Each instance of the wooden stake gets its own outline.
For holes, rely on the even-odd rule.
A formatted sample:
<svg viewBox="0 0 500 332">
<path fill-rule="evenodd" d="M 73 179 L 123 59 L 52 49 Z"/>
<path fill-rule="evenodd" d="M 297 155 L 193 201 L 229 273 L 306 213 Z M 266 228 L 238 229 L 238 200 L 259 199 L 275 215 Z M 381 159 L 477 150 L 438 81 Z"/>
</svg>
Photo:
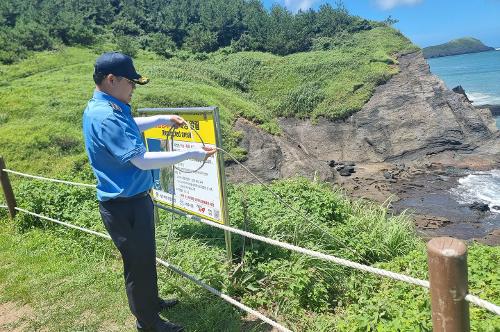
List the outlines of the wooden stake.
<svg viewBox="0 0 500 332">
<path fill-rule="evenodd" d="M 450 237 L 441 237 L 430 240 L 427 245 L 431 301 L 433 328 L 433 332 L 470 332 L 469 305 L 465 298 L 468 292 L 467 257 L 467 248 L 464 242 Z"/>
<path fill-rule="evenodd" d="M 17 211 L 15 209 L 17 205 L 14 194 L 10 182 L 7 172 L 3 171 L 6 167 L 3 157 L 0 156 L 0 180 L 4 195 L 9 212 L 9 215 L 12 220 L 15 216 Z"/>
</svg>

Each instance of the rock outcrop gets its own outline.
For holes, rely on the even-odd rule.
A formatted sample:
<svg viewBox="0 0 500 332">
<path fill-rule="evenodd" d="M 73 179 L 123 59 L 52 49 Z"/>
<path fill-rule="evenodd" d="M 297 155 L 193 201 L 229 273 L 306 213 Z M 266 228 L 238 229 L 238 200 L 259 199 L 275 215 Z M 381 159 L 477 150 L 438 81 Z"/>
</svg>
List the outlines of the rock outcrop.
<svg viewBox="0 0 500 332">
<path fill-rule="evenodd" d="M 477 109 L 470 104 L 463 95 L 455 93 L 448 89 L 440 79 L 430 73 L 429 67 L 420 52 L 400 56 L 399 60 L 400 72 L 394 76 L 385 84 L 378 87 L 372 97 L 361 110 L 344 120 L 332 121 L 320 118 L 316 124 L 310 121 L 291 118 L 278 119 L 284 133 L 280 136 L 271 136 L 244 120 L 237 120 L 236 129 L 244 132 L 245 138 L 241 145 L 249 151 L 247 165 L 267 180 L 299 174 L 318 177 L 322 179 L 331 179 L 334 174 L 328 165 L 329 160 L 350 161 L 358 163 L 372 163 L 383 162 L 390 163 L 421 164 L 434 160 L 452 165 L 467 162 L 479 156 L 493 163 L 499 162 L 500 136 L 490 112 L 485 109 Z M 228 167 L 228 173 L 232 180 L 248 180 L 237 165 Z"/>
<path fill-rule="evenodd" d="M 471 102 L 466 93 L 464 89 L 461 85 L 459 85 L 453 88 L 452 89 L 453 92 L 460 94 L 464 96 L 465 96 L 466 100 L 470 102 Z"/>
</svg>

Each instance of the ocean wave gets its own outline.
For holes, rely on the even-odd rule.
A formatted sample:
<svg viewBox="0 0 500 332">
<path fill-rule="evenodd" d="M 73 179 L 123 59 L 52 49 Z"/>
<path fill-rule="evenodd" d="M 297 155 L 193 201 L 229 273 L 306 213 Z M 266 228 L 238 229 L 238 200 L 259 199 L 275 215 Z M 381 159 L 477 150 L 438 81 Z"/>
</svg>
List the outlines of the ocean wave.
<svg viewBox="0 0 500 332">
<path fill-rule="evenodd" d="M 495 206 L 500 206 L 500 170 L 491 170 L 493 171 L 481 172 L 475 172 L 459 179 L 459 183 L 457 187 L 451 189 L 450 191 L 459 204 L 470 204 L 476 202 L 481 202 L 489 205 L 490 207 Z M 500 213 L 500 211 L 492 210 L 494 212 Z"/>
<path fill-rule="evenodd" d="M 489 104 L 492 105 L 500 105 L 500 96 L 485 93 L 475 92 L 466 92 L 467 96 L 471 100 L 473 104 L 477 106 Z"/>
</svg>

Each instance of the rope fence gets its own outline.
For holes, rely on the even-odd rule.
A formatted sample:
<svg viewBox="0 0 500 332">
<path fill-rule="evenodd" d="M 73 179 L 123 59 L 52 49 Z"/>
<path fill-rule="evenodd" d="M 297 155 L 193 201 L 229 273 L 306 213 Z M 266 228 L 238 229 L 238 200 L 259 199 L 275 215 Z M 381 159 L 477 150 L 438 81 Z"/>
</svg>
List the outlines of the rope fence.
<svg viewBox="0 0 500 332">
<path fill-rule="evenodd" d="M 390 271 L 373 267 L 315 251 L 272 239 L 228 226 L 223 225 L 203 219 L 195 219 L 198 221 L 207 225 L 237 234 L 289 250 L 307 255 L 316 258 L 359 270 L 423 287 L 430 288 L 430 282 Z M 173 271 L 191 280 L 209 291 L 247 312 L 253 314 L 281 331 L 291 331 L 266 317 L 252 309 L 242 304 L 208 285 L 185 273 L 168 263 L 157 258 L 157 262 L 169 268 Z M 466 294 L 465 300 L 500 316 L 500 307 L 492 303 L 471 294 Z M 83 231 L 91 234 L 110 239 L 109 235 L 97 232 L 47 217 L 22 209 L 15 207 L 16 210 L 69 227 Z M 3 171 L 18 175 L 41 180 L 88 187 L 95 187 L 95 185 L 53 179 L 22 173 L 7 169 L 1 169 Z M 157 207 L 168 210 L 163 206 L 155 204 Z"/>
<path fill-rule="evenodd" d="M 96 185 L 81 183 L 62 180 L 49 178 L 38 176 L 27 174 L 8 169 L 2 169 L 2 171 L 9 173 L 15 174 L 21 176 L 35 179 L 44 181 L 60 183 L 78 186 L 93 188 L 96 188 Z"/>
<path fill-rule="evenodd" d="M 356 269 L 362 271 L 375 274 L 416 285 L 426 288 L 430 287 L 428 281 L 417 279 L 412 277 L 382 269 L 376 268 L 330 255 L 296 246 L 291 244 L 268 238 L 228 226 L 202 219 L 197 219 L 189 218 L 198 221 L 204 224 L 234 233 L 279 247 L 303 254 L 323 260 L 333 262 L 340 265 Z M 155 204 L 155 206 L 165 209 L 162 205 Z"/>
<path fill-rule="evenodd" d="M 211 293 L 221 298 L 244 311 L 257 317 L 263 321 L 283 332 L 292 332 L 291 330 L 270 319 L 259 312 L 239 302 L 231 297 L 212 287 L 168 262 L 156 257 L 156 261 L 161 265 L 182 276 L 192 281 L 198 285 L 204 288 Z M 82 231 L 91 234 L 110 240 L 112 239 L 108 234 L 97 232 L 92 230 L 77 226 L 48 217 L 24 209 L 16 207 L 16 210 L 21 212 L 41 218 L 64 226 Z"/>
</svg>

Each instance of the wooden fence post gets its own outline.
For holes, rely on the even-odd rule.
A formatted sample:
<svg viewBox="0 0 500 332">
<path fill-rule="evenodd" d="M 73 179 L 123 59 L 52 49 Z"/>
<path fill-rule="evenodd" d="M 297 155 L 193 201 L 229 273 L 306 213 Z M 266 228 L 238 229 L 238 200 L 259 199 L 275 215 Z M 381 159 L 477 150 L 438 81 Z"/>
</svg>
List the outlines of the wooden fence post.
<svg viewBox="0 0 500 332">
<path fill-rule="evenodd" d="M 12 189 L 9 178 L 7 172 L 3 171 L 6 167 L 3 157 L 0 156 L 0 180 L 6 202 L 9 212 L 10 217 L 12 220 L 15 216 L 17 211 L 16 210 L 16 202 L 13 190 Z"/>
<path fill-rule="evenodd" d="M 467 257 L 467 247 L 463 241 L 447 237 L 438 237 L 429 241 L 427 245 L 429 276 L 431 299 L 433 330 L 435 332 L 470 332 L 469 303 L 464 299 L 468 292 Z"/>
</svg>

